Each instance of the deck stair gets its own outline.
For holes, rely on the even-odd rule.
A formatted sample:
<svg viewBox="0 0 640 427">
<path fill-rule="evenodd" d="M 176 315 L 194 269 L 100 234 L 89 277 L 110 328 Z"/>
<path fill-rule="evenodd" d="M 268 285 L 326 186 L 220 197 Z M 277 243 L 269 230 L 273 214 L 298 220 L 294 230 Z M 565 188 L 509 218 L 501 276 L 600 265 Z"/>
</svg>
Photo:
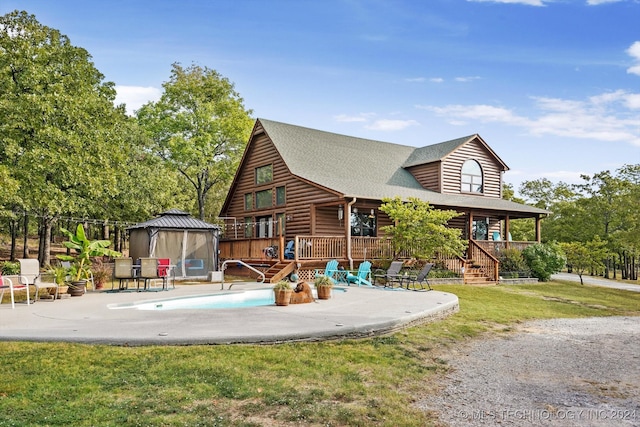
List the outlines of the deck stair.
<svg viewBox="0 0 640 427">
<path fill-rule="evenodd" d="M 484 267 L 477 265 L 472 261 L 467 261 L 465 264 L 464 275 L 463 279 L 465 284 L 474 285 L 487 285 L 496 283 L 489 275 Z"/>
<path fill-rule="evenodd" d="M 283 279 L 293 272 L 295 268 L 295 263 L 292 261 L 286 260 L 288 261 L 280 261 L 274 264 L 265 271 L 264 270 L 265 278 L 265 283 L 276 283 Z"/>
</svg>

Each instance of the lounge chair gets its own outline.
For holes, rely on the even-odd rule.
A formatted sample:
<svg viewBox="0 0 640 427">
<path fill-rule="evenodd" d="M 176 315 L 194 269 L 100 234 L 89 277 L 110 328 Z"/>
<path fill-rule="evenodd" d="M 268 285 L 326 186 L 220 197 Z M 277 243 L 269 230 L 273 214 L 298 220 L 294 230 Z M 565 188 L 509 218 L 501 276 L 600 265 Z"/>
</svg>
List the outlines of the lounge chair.
<svg viewBox="0 0 640 427">
<path fill-rule="evenodd" d="M 34 285 L 36 289 L 34 300 L 35 303 L 39 298 L 39 290 L 44 288 L 55 289 L 53 301 L 57 300 L 59 287 L 58 284 L 51 282 L 42 282 L 41 279 L 40 265 L 38 259 L 19 259 L 20 269 L 21 285 Z"/>
<path fill-rule="evenodd" d="M 426 263 L 423 267 L 419 274 L 416 276 L 408 276 L 402 278 L 402 282 L 406 284 L 406 288 L 411 290 L 418 291 L 432 290 L 428 282 L 427 277 L 430 271 L 434 265 L 433 263 Z M 426 284 L 427 288 L 424 287 Z"/>
<path fill-rule="evenodd" d="M 374 283 L 377 283 L 378 279 L 384 281 L 384 287 L 394 287 L 394 284 L 402 285 L 401 281 L 402 277 L 399 273 L 403 265 L 403 261 L 392 261 L 389 267 L 385 272 L 382 270 L 377 271 L 374 275 Z"/>
<path fill-rule="evenodd" d="M 294 247 L 295 244 L 294 240 L 290 240 L 287 244 L 284 251 L 284 258 L 287 259 L 293 259 L 295 258 Z"/>
<path fill-rule="evenodd" d="M 336 259 L 328 261 L 324 270 L 318 268 L 315 273 L 315 277 L 326 276 L 335 284 L 337 283 L 335 277 L 338 271 L 339 271 L 338 266 L 338 262 Z"/>
<path fill-rule="evenodd" d="M 349 284 L 353 283 L 359 285 L 357 286 L 364 285 L 369 286 L 373 286 L 370 280 L 371 268 L 371 264 L 369 261 L 365 261 L 360 264 L 356 275 L 349 273 L 347 275 L 347 281 Z"/>
<path fill-rule="evenodd" d="M 0 303 L 4 295 L 5 289 L 9 289 L 10 293 L 11 301 L 11 306 L 13 310 L 15 307 L 15 299 L 14 292 L 17 290 L 21 290 L 26 289 L 27 299 L 27 305 L 30 305 L 29 293 L 28 284 L 19 284 L 19 277 L 13 275 L 17 280 L 15 285 L 9 277 L 4 277 L 0 275 Z M 26 278 L 22 280 L 26 282 Z"/>
</svg>

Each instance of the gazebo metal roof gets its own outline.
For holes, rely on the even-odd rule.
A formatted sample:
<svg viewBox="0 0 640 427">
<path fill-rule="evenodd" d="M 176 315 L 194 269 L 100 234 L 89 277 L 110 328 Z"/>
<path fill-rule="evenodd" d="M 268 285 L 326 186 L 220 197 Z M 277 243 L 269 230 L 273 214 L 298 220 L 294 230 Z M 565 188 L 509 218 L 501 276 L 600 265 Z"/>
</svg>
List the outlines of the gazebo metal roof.
<svg viewBox="0 0 640 427">
<path fill-rule="evenodd" d="M 219 230 L 222 228 L 217 225 L 208 223 L 193 217 L 189 213 L 176 209 L 171 209 L 160 214 L 155 218 L 132 226 L 127 228 L 127 230 L 146 228 L 178 229 L 182 230 L 186 229 L 193 230 Z"/>
</svg>

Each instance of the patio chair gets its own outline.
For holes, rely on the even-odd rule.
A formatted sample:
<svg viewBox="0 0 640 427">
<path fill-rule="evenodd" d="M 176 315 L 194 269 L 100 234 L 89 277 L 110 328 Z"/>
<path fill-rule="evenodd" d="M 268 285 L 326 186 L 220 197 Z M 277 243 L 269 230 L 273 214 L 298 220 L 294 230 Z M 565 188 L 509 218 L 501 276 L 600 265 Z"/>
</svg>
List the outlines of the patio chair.
<svg viewBox="0 0 640 427">
<path fill-rule="evenodd" d="M 434 265 L 433 263 L 426 263 L 423 267 L 419 274 L 416 276 L 412 276 L 412 275 L 402 278 L 402 282 L 406 282 L 406 288 L 409 290 L 411 286 L 411 290 L 418 291 L 432 290 L 428 282 L 427 277 L 430 271 Z M 423 287 L 426 283 L 427 288 Z M 416 287 L 419 286 L 419 288 Z"/>
<path fill-rule="evenodd" d="M 166 258 L 159 258 L 158 261 L 158 275 L 163 281 L 163 289 L 168 289 L 168 284 L 169 276 L 171 273 L 170 259 Z M 175 289 L 175 282 L 173 282 L 173 286 Z"/>
<path fill-rule="evenodd" d="M 140 272 L 138 279 L 138 284 L 137 289 L 139 292 L 139 281 L 143 279 L 143 290 L 150 290 L 152 281 L 162 278 L 158 274 L 158 258 L 139 258 Z"/>
<path fill-rule="evenodd" d="M 4 295 L 5 289 L 9 289 L 10 293 L 11 301 L 11 306 L 13 310 L 15 307 L 15 299 L 14 292 L 17 290 L 22 290 L 26 289 L 27 299 L 27 305 L 30 305 L 30 301 L 29 294 L 28 284 L 20 284 L 18 279 L 15 285 L 12 280 L 8 277 L 4 277 L 0 274 L 0 303 Z M 22 280 L 26 282 L 26 278 Z M 13 276 L 17 278 L 19 277 Z"/>
<path fill-rule="evenodd" d="M 317 269 L 315 273 L 315 277 L 324 276 L 328 276 L 335 285 L 337 283 L 335 277 L 334 277 L 338 271 L 338 262 L 336 259 L 328 261 L 324 270 Z"/>
<path fill-rule="evenodd" d="M 295 244 L 294 240 L 290 240 L 287 244 L 284 251 L 284 258 L 287 259 L 293 259 L 295 258 L 294 247 Z"/>
<path fill-rule="evenodd" d="M 136 278 L 133 267 L 133 259 L 129 257 L 123 258 L 114 258 L 114 273 L 113 278 L 119 280 L 119 290 L 124 290 L 128 289 L 129 284 L 129 280 L 135 280 Z M 112 282 L 112 291 L 114 286 L 114 282 Z M 125 282 L 125 286 L 123 288 L 123 282 Z"/>
<path fill-rule="evenodd" d="M 389 267 L 386 271 L 382 270 L 377 271 L 374 275 L 374 283 L 377 283 L 378 279 L 384 281 L 384 287 L 394 287 L 394 284 L 402 285 L 402 280 L 401 282 L 402 277 L 399 273 L 403 265 L 403 261 L 392 261 Z"/>
<path fill-rule="evenodd" d="M 372 287 L 372 283 L 370 282 L 371 266 L 371 262 L 365 261 L 360 264 L 356 275 L 348 273 L 347 277 L 347 281 L 349 284 L 353 283 L 359 286 L 364 285 Z"/>
<path fill-rule="evenodd" d="M 36 259 L 19 259 L 20 267 L 20 285 L 34 285 L 36 289 L 34 300 L 36 303 L 39 299 L 39 289 L 54 289 L 55 291 L 53 301 L 55 301 L 58 297 L 58 291 L 59 289 L 58 284 L 51 282 L 42 282 L 41 277 L 39 261 Z"/>
</svg>

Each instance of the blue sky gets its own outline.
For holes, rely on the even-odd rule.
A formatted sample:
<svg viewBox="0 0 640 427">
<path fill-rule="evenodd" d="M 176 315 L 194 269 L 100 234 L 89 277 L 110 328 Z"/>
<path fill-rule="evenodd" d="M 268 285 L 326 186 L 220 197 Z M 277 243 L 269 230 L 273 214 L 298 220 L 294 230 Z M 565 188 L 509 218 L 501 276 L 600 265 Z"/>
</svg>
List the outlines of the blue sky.
<svg viewBox="0 0 640 427">
<path fill-rule="evenodd" d="M 130 111 L 160 96 L 163 82 L 168 81 L 172 62 L 212 67 L 233 82 L 254 116 L 349 135 L 420 147 L 478 132 L 510 168 L 504 179 L 517 189 L 522 181 L 543 178 L 571 183 L 580 182 L 579 175 L 617 169 L 625 164 L 640 164 L 640 0 L 290 0 L 144 1 L 0 0 L 0 14 L 17 9 L 33 13 L 42 24 L 58 29 L 75 45 L 87 49 L 106 80 L 116 83 L 119 103 L 126 103 Z"/>
</svg>

